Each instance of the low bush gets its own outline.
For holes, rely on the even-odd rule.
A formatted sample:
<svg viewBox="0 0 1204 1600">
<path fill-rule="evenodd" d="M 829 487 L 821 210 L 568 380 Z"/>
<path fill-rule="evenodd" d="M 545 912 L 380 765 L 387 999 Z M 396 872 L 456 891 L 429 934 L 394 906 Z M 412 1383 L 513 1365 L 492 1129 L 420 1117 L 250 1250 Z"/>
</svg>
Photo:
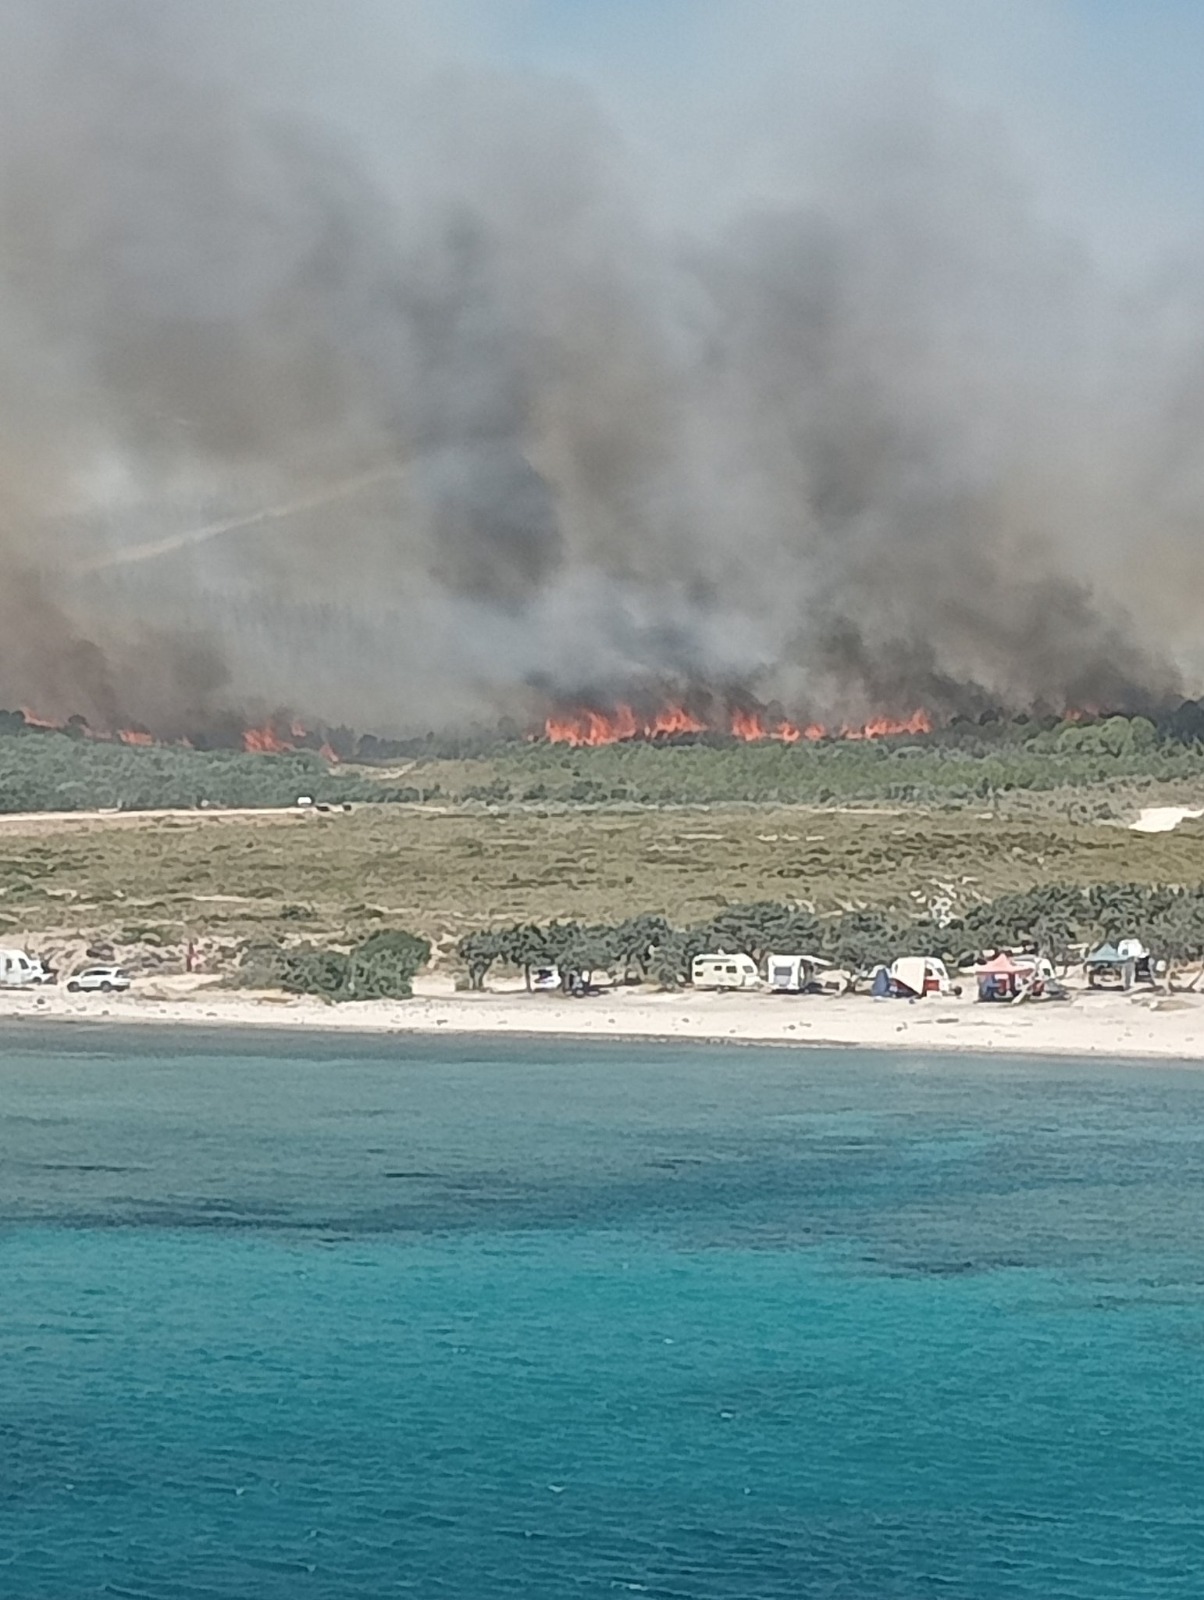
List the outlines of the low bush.
<svg viewBox="0 0 1204 1600">
<path fill-rule="evenodd" d="M 306 944 L 293 946 L 263 941 L 249 944 L 243 949 L 234 981 L 237 987 L 281 989 L 290 994 L 318 996 L 332 1002 L 410 998 L 414 976 L 428 963 L 431 949 L 429 942 L 403 930 L 379 932 L 349 950 Z"/>
</svg>

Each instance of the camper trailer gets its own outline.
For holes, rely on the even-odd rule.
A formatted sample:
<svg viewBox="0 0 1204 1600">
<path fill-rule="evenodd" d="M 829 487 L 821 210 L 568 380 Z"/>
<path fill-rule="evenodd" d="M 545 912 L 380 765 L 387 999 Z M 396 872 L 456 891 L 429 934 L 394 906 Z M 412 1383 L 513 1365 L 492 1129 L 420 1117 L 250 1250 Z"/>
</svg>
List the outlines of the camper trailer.
<svg viewBox="0 0 1204 1600">
<path fill-rule="evenodd" d="M 41 961 L 31 958 L 26 952 L 16 949 L 0 949 L 0 987 L 25 987 L 42 983 L 44 979 L 44 969 Z"/>
<path fill-rule="evenodd" d="M 702 989 L 743 989 L 755 987 L 761 982 L 756 964 L 746 953 L 728 954 L 720 953 L 698 955 L 693 959 L 691 970 L 691 981 L 694 987 Z"/>
<path fill-rule="evenodd" d="M 894 997 L 918 998 L 930 995 L 942 996 L 961 995 L 960 987 L 953 984 L 943 960 L 932 957 L 900 957 L 892 965 L 887 976 L 889 991 Z M 880 985 L 876 979 L 874 994 L 880 993 Z"/>
<path fill-rule="evenodd" d="M 766 960 L 767 987 L 774 993 L 804 993 L 818 983 L 820 973 L 830 965 L 820 957 L 805 955 L 784 955 L 770 954 Z"/>
</svg>

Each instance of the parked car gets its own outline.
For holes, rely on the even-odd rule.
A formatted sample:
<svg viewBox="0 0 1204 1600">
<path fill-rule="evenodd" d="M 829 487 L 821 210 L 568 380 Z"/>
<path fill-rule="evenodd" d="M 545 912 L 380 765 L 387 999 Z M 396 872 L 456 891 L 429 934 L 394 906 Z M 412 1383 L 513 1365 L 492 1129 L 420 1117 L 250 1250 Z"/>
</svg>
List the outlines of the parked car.
<svg viewBox="0 0 1204 1600">
<path fill-rule="evenodd" d="M 67 983 L 67 990 L 72 993 L 85 992 L 105 992 L 124 991 L 130 988 L 132 979 L 121 968 L 114 966 L 94 966 L 74 975 Z"/>
</svg>

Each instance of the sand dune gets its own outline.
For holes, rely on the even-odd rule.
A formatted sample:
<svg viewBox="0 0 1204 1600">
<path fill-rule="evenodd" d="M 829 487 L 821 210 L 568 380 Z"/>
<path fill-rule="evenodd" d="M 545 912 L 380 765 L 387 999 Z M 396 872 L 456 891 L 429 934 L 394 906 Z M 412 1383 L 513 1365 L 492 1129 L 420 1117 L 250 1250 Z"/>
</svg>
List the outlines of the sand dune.
<svg viewBox="0 0 1204 1600">
<path fill-rule="evenodd" d="M 1144 833 L 1160 833 L 1172 831 L 1184 820 L 1193 820 L 1204 816 L 1204 809 L 1194 809 L 1183 807 L 1166 806 L 1146 808 L 1141 811 L 1137 820 L 1130 825 L 1132 831 Z"/>
</svg>

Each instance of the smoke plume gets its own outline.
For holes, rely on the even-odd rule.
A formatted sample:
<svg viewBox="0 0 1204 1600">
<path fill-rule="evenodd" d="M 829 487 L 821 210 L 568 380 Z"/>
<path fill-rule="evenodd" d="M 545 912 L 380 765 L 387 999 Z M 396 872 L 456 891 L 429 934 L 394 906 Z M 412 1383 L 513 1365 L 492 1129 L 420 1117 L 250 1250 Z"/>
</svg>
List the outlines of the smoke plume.
<svg viewBox="0 0 1204 1600">
<path fill-rule="evenodd" d="M 0 17 L 0 542 L 0 704 L 176 735 L 275 709 L 397 734 L 525 716 L 546 701 L 729 693 L 852 724 L 879 713 L 1156 706 L 1196 683 L 1189 584 L 1204 498 L 1196 446 L 1204 407 L 1203 319 L 1190 271 L 1165 271 L 1138 293 L 1032 201 L 1021 153 L 1006 124 L 903 82 L 851 99 L 820 136 L 783 107 L 767 117 L 765 166 L 728 171 L 707 202 L 650 176 L 647 138 L 572 75 L 489 64 L 484 38 L 460 52 L 421 26 L 441 7 L 265 0 L 9 0 Z"/>
</svg>

